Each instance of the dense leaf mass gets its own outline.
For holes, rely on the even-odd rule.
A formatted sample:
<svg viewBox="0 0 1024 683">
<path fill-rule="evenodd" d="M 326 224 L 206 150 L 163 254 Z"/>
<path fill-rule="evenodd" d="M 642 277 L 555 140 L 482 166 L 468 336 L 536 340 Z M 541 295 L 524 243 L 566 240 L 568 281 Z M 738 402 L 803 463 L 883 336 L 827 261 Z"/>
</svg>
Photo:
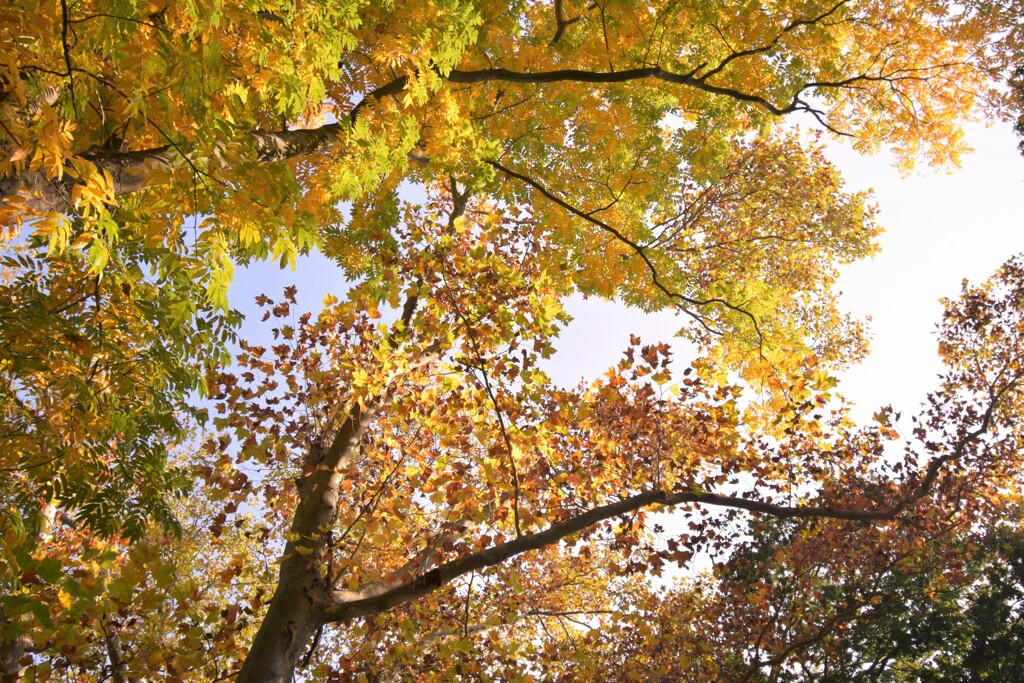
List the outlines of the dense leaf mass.
<svg viewBox="0 0 1024 683">
<path fill-rule="evenodd" d="M 882 408 L 866 426 L 852 420 L 832 374 L 866 353 L 865 327 L 840 310 L 833 287 L 840 265 L 875 254 L 879 229 L 870 195 L 848 191 L 825 155 L 822 136 L 848 138 L 860 152 L 891 148 L 902 163 L 954 164 L 964 150 L 959 126 L 970 118 L 1019 116 L 1020 3 L 869 0 L 746 2 L 596 0 L 266 0 L 12 0 L 0 9 L 0 679 L 80 681 L 503 680 L 931 680 L 963 670 L 996 677 L 1015 667 L 1019 633 L 1024 264 L 1018 257 L 947 305 L 938 336 L 947 370 L 916 417 Z M 558 344 L 570 296 L 598 297 L 647 311 L 676 311 L 687 351 L 637 336 L 602 378 L 573 387 L 555 385 L 544 369 L 586 351 Z M 246 323 L 264 343 L 241 341 L 228 293 L 234 267 L 265 259 L 305 269 L 314 250 L 334 262 L 346 280 L 315 312 L 300 311 L 295 288 L 259 295 L 264 318 Z M 992 643 L 1007 656 L 983 659 Z"/>
</svg>

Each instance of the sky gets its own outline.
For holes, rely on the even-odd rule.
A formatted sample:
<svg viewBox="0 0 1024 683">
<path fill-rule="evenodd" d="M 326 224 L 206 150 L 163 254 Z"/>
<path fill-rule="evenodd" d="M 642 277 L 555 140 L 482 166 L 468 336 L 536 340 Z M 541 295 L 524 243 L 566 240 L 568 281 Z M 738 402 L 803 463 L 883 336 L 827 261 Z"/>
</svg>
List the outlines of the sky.
<svg viewBox="0 0 1024 683">
<path fill-rule="evenodd" d="M 854 316 L 870 319 L 871 344 L 868 358 L 839 375 L 838 391 L 852 404 L 851 417 L 864 424 L 880 406 L 890 405 L 907 419 L 923 401 L 942 370 L 934 332 L 943 310 L 939 299 L 958 296 L 964 279 L 977 283 L 986 279 L 1009 257 L 1024 250 L 1024 162 L 1009 124 L 967 127 L 966 140 L 974 150 L 957 169 L 918 168 L 907 176 L 896 169 L 894 158 L 884 153 L 865 157 L 839 142 L 830 142 L 826 154 L 842 173 L 848 190 L 872 190 L 879 210 L 877 218 L 886 231 L 880 237 L 881 254 L 844 267 L 838 286 L 843 307 Z M 595 380 L 620 359 L 632 333 L 641 336 L 645 343 L 668 341 L 682 363 L 693 354 L 683 341 L 674 336 L 684 321 L 672 313 L 647 314 L 619 303 L 575 297 L 566 306 L 574 320 L 561 332 L 555 355 L 544 368 L 556 383 L 572 386 L 583 380 Z M 248 317 L 241 331 L 242 338 L 267 340 L 269 331 L 261 329 L 253 298 L 261 291 L 279 299 L 283 286 L 298 285 L 300 310 L 316 310 L 325 294 L 344 290 L 341 274 L 322 256 L 310 255 L 294 271 L 280 269 L 274 262 L 238 269 L 228 300 Z M 668 572 L 658 585 L 669 585 L 680 574 L 710 568 L 712 558 L 699 553 L 685 572 Z M 651 518 L 671 531 L 686 520 L 668 512 Z"/>
<path fill-rule="evenodd" d="M 864 363 L 848 371 L 842 379 L 843 393 L 858 403 L 870 402 L 873 408 L 889 403 L 898 410 L 912 410 L 936 384 L 934 377 L 941 371 L 934 331 L 943 311 L 939 298 L 959 296 L 964 278 L 975 283 L 986 280 L 1006 259 L 1024 250 L 1024 162 L 1009 124 L 987 127 L 979 124 L 968 128 L 966 139 L 976 151 L 964 159 L 961 169 L 950 171 L 923 169 L 908 177 L 902 177 L 886 156 L 865 158 L 843 148 L 830 148 L 831 158 L 842 170 L 852 189 L 873 187 L 881 211 L 878 219 L 887 230 L 881 239 L 882 252 L 875 258 L 846 267 L 840 286 L 845 307 L 857 316 L 872 316 L 872 353 Z"/>
<path fill-rule="evenodd" d="M 826 155 L 840 169 L 849 190 L 872 190 L 879 209 L 878 221 L 887 230 L 880 238 L 881 254 L 843 268 L 839 286 L 843 308 L 859 318 L 870 317 L 871 353 L 865 361 L 841 374 L 839 391 L 856 405 L 853 416 L 866 419 L 881 406 L 890 404 L 897 410 L 912 411 L 923 401 L 941 369 L 934 330 L 942 314 L 941 297 L 957 297 L 964 277 L 976 283 L 987 278 L 1008 258 L 1024 249 L 1024 162 L 1009 124 L 968 127 L 965 140 L 976 150 L 965 158 L 959 170 L 920 168 L 906 176 L 896 169 L 893 156 L 883 153 L 866 157 L 839 142 L 830 143 Z M 561 334 L 559 348 L 573 349 L 568 362 L 555 358 L 548 372 L 562 383 L 574 383 L 583 375 L 592 380 L 617 361 L 633 332 L 648 342 L 669 341 L 682 321 L 672 314 L 648 315 L 600 300 L 574 300 L 568 308 L 576 320 Z"/>
<path fill-rule="evenodd" d="M 1010 256 L 1024 250 L 1024 162 L 1009 124 L 968 126 L 965 139 L 975 151 L 964 158 L 960 169 L 919 168 L 905 176 L 895 168 L 893 158 L 885 153 L 864 157 L 838 141 L 829 144 L 827 155 L 840 170 L 850 190 L 872 189 L 879 208 L 878 220 L 887 231 L 880 237 L 881 255 L 844 267 L 839 285 L 844 307 L 858 318 L 870 317 L 871 353 L 865 361 L 840 375 L 840 392 L 856 405 L 854 416 L 865 420 L 881 405 L 892 405 L 896 410 L 912 412 L 936 383 L 935 377 L 941 370 L 933 331 L 942 313 L 940 298 L 957 296 L 964 278 L 976 282 L 984 280 Z M 639 334 L 646 343 L 672 340 L 683 321 L 670 313 L 648 315 L 611 301 L 571 299 L 567 307 L 575 319 L 561 334 L 557 346 L 560 350 L 545 368 L 555 382 L 571 385 L 598 377 L 619 359 L 632 334 Z M 232 305 L 247 315 L 241 334 L 244 339 L 265 338 L 266 330 L 260 330 L 253 298 L 262 291 L 278 299 L 283 286 L 297 284 L 301 310 L 317 309 L 326 293 L 344 291 L 342 275 L 321 255 L 306 256 L 294 272 L 271 262 L 238 269 L 229 296 Z M 673 340 L 680 356 L 686 354 L 681 340 Z"/>
</svg>

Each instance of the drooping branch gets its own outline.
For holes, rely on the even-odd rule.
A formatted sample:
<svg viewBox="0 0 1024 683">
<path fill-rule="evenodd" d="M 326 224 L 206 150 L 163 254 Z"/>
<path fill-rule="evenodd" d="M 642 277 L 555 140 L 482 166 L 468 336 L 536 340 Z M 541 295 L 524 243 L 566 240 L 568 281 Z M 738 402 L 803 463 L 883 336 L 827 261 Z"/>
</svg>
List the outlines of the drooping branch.
<svg viewBox="0 0 1024 683">
<path fill-rule="evenodd" d="M 378 588 L 372 592 L 377 594 L 360 597 L 359 591 L 345 591 L 348 600 L 324 606 L 323 619 L 329 622 L 339 622 L 376 614 L 432 593 L 456 579 L 469 573 L 495 566 L 517 555 L 547 547 L 603 521 L 652 506 L 667 507 L 691 503 L 739 509 L 786 518 L 830 518 L 863 521 L 882 521 L 894 518 L 899 513 L 896 509 L 875 510 L 858 510 L 841 508 L 784 506 L 732 496 L 693 492 L 669 493 L 657 489 L 632 496 L 617 502 L 594 508 L 539 532 L 529 534 L 446 563 L 420 576 L 382 592 Z"/>
</svg>

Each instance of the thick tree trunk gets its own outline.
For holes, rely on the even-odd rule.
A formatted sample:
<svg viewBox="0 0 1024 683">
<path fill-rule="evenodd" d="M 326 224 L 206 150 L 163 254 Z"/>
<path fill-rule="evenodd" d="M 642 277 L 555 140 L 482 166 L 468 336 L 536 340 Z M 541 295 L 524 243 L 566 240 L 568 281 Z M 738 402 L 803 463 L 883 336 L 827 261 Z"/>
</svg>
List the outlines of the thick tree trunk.
<svg viewBox="0 0 1024 683">
<path fill-rule="evenodd" d="M 304 651 L 320 624 L 313 602 L 313 591 L 322 590 L 317 572 L 287 570 L 282 566 L 279 585 L 267 613 L 237 678 L 237 683 L 290 683 Z"/>
<path fill-rule="evenodd" d="M 322 607 L 328 602 L 328 593 L 321 574 L 326 545 L 326 532 L 335 521 L 342 470 L 358 443 L 363 428 L 373 416 L 373 408 L 361 409 L 355 407 L 336 433 L 333 443 L 324 453 L 313 452 L 308 460 L 312 471 L 299 482 L 299 501 L 291 528 L 295 540 L 287 543 L 282 559 L 278 584 L 268 610 L 235 683 L 289 683 L 304 652 L 315 632 L 322 624 Z"/>
<path fill-rule="evenodd" d="M 166 147 L 136 152 L 110 152 L 93 155 L 82 155 L 101 169 L 108 172 L 113 180 L 113 193 L 115 197 L 139 191 L 151 185 L 156 171 L 165 174 L 183 161 L 176 160 L 173 151 Z M 71 190 L 79 182 L 66 174 L 60 179 L 51 178 L 40 170 L 18 176 L 0 177 L 0 200 L 12 201 L 30 212 L 72 214 L 75 208 L 71 200 Z"/>
</svg>

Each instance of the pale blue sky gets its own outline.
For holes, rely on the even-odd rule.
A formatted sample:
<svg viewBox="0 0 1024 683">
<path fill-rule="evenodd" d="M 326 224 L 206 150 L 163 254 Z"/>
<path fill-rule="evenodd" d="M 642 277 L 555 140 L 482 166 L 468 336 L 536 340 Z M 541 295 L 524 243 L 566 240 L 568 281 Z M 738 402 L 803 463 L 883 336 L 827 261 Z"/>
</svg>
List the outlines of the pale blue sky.
<svg viewBox="0 0 1024 683">
<path fill-rule="evenodd" d="M 1024 162 L 1008 125 L 968 127 L 966 140 L 976 151 L 965 158 L 962 168 L 950 171 L 921 168 L 905 178 L 894 167 L 888 154 L 863 157 L 839 143 L 830 144 L 829 157 L 841 170 L 850 190 L 873 188 L 886 232 L 881 238 L 882 254 L 846 268 L 840 284 L 846 308 L 856 316 L 872 316 L 872 353 L 865 362 L 844 374 L 839 390 L 859 406 L 858 416 L 867 418 L 878 406 L 891 403 L 896 409 L 911 412 L 925 396 L 940 369 L 933 330 L 941 314 L 940 297 L 957 295 L 962 279 L 983 280 L 1011 255 L 1024 250 L 1024 234 L 1020 218 L 1024 204 Z M 618 360 L 632 332 L 649 341 L 670 341 L 681 323 L 673 314 L 647 315 L 608 301 L 573 299 L 568 308 L 576 320 L 561 334 L 558 353 L 547 368 L 557 382 L 572 384 L 582 378 L 593 379 Z M 302 260 L 296 272 L 279 269 L 274 262 L 237 270 L 230 295 L 231 304 L 249 316 L 241 334 L 247 338 L 264 338 L 252 298 L 262 291 L 277 299 L 284 285 L 298 284 L 301 310 L 316 309 L 326 292 L 344 290 L 339 273 L 322 256 L 314 255 Z"/>
</svg>

